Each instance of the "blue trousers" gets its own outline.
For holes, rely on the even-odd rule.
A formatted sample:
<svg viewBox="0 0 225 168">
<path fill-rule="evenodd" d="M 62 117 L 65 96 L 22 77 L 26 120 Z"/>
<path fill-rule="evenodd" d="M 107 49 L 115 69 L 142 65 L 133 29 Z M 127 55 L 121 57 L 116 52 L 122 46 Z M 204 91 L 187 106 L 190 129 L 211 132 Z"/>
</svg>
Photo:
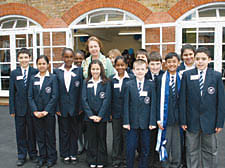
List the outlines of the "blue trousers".
<svg viewBox="0 0 225 168">
<path fill-rule="evenodd" d="M 126 152 L 127 166 L 129 168 L 133 168 L 134 166 L 135 152 L 137 148 L 138 144 L 138 139 L 140 139 L 141 143 L 141 154 L 138 167 L 141 168 L 148 168 L 148 163 L 150 147 L 150 130 L 146 129 L 131 129 L 131 130 L 127 132 L 126 140 L 127 148 Z"/>
</svg>

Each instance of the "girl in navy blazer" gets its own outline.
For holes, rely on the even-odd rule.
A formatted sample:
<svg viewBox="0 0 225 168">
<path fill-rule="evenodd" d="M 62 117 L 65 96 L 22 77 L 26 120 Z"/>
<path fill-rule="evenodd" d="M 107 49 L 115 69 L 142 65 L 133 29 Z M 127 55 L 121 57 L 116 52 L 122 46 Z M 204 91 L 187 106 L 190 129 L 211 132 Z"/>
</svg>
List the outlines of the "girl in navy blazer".
<svg viewBox="0 0 225 168">
<path fill-rule="evenodd" d="M 36 166 L 38 168 L 42 167 L 47 161 L 47 167 L 52 167 L 56 163 L 57 157 L 56 145 L 55 130 L 55 118 L 56 104 L 58 96 L 58 87 L 57 80 L 56 76 L 48 72 L 49 65 L 49 61 L 47 56 L 43 55 L 38 57 L 36 62 L 38 67 L 39 73 L 31 78 L 28 95 L 28 99 L 32 114 L 34 118 L 35 129 L 37 137 L 37 141 L 39 149 L 40 159 Z"/>
<path fill-rule="evenodd" d="M 84 80 L 82 90 L 82 101 L 83 109 L 85 113 L 85 118 L 87 129 L 88 146 L 87 157 L 87 161 L 90 167 L 96 167 L 100 168 L 105 166 L 107 163 L 107 159 L 106 136 L 106 130 L 107 122 L 109 111 L 109 106 L 111 98 L 110 82 L 106 79 L 104 68 L 102 63 L 98 60 L 93 60 L 90 64 L 88 70 L 88 76 L 86 80 Z"/>
<path fill-rule="evenodd" d="M 112 160 L 112 166 L 114 167 L 118 167 L 126 165 L 125 161 L 124 163 L 125 157 L 125 133 L 123 130 L 123 119 L 124 93 L 124 89 L 126 84 L 130 79 L 132 75 L 126 72 L 127 64 L 125 57 L 121 56 L 117 56 L 114 62 L 116 71 L 116 74 L 110 77 L 111 85 L 112 98 L 111 101 L 111 115 L 112 119 L 113 139 Z"/>
</svg>

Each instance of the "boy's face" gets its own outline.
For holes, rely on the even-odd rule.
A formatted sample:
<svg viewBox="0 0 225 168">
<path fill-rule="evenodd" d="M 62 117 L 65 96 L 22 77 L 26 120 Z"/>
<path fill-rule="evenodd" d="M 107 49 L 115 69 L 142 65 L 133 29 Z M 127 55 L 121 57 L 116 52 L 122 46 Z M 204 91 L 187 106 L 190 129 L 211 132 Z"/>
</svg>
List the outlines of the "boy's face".
<svg viewBox="0 0 225 168">
<path fill-rule="evenodd" d="M 208 55 L 202 52 L 203 53 L 197 53 L 195 57 L 195 62 L 196 66 L 199 70 L 203 70 L 207 68 L 209 63 L 210 63 L 211 59 Z"/>
<path fill-rule="evenodd" d="M 18 60 L 20 62 L 20 66 L 23 68 L 27 68 L 29 66 L 29 62 L 31 58 L 30 58 L 28 54 L 24 53 L 21 53 L 20 55 L 19 53 Z"/>
<path fill-rule="evenodd" d="M 177 67 L 178 69 L 179 61 L 177 58 L 178 57 L 173 56 L 171 59 L 167 59 L 166 62 L 166 66 L 169 73 L 176 73 Z"/>
<path fill-rule="evenodd" d="M 80 67 L 81 67 L 82 61 L 84 60 L 84 56 L 82 54 L 78 53 L 77 53 L 74 58 L 74 64 Z"/>
<path fill-rule="evenodd" d="M 147 55 L 142 54 L 138 54 L 136 57 L 136 60 L 140 59 L 144 60 L 148 65 L 148 60 L 146 56 Z"/>
<path fill-rule="evenodd" d="M 193 50 L 189 49 L 185 49 L 187 50 L 184 50 L 183 57 L 182 55 L 183 61 L 184 61 L 186 65 L 190 66 L 193 65 L 194 61 L 194 54 Z"/>
<path fill-rule="evenodd" d="M 146 64 L 138 64 L 140 65 L 136 64 L 134 67 L 134 73 L 136 77 L 140 80 L 144 79 L 145 75 L 146 74 L 148 70 L 146 66 Z"/>
<path fill-rule="evenodd" d="M 152 74 L 158 74 L 161 69 L 161 65 L 162 65 L 160 61 L 152 61 L 149 63 L 149 67 Z"/>
</svg>

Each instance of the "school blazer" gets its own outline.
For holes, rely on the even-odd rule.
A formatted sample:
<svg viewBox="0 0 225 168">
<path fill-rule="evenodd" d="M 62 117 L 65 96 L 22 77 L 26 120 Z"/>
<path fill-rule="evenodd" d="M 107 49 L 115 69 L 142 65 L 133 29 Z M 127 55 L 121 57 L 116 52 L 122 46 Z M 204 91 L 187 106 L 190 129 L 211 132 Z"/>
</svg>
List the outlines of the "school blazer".
<svg viewBox="0 0 225 168">
<path fill-rule="evenodd" d="M 38 71 L 38 70 L 31 67 L 29 67 L 27 79 L 27 84 L 28 85 L 24 86 L 24 83 L 22 71 L 20 67 L 11 72 L 10 78 L 9 97 L 9 109 L 10 114 L 14 114 L 18 116 L 24 116 L 28 113 L 30 113 L 29 109 L 28 100 L 28 94 L 29 84 L 31 76 L 36 74 Z"/>
<path fill-rule="evenodd" d="M 67 92 L 64 79 L 64 71 L 61 69 L 55 69 L 54 71 L 54 75 L 55 73 L 57 78 L 58 84 L 58 96 L 59 94 L 57 105 L 57 111 L 61 112 L 61 115 L 64 117 L 68 117 L 68 115 L 73 116 L 79 115 L 78 114 L 81 109 L 81 97 L 83 77 L 83 73 L 81 68 L 74 68 L 72 71 L 73 75 L 71 76 L 71 80 L 70 85 L 69 92 Z"/>
<path fill-rule="evenodd" d="M 135 77 L 131 74 L 128 74 L 129 78 L 124 78 L 121 89 L 121 91 L 120 92 L 120 88 L 115 88 L 114 86 L 119 83 L 118 79 L 114 78 L 115 75 L 114 75 L 110 77 L 111 85 L 111 95 L 112 93 L 111 100 L 111 112 L 112 118 L 119 119 L 119 118 L 123 118 L 123 113 L 124 109 L 123 104 L 124 106 L 124 91 L 126 83 L 133 78 Z"/>
<path fill-rule="evenodd" d="M 91 87 L 92 84 L 94 84 L 90 81 L 87 82 L 86 80 L 83 81 L 82 94 L 82 109 L 83 109 L 85 113 L 85 118 L 83 118 L 87 121 L 93 121 L 89 119 L 90 116 L 95 115 L 96 115 L 102 118 L 101 122 L 102 121 L 104 122 L 108 120 L 109 110 L 111 99 L 111 91 L 110 84 L 109 80 L 106 84 L 99 83 L 97 87 L 96 95 L 94 95 L 94 87 Z"/>
<path fill-rule="evenodd" d="M 137 81 L 136 78 L 134 78 L 126 83 L 124 99 L 124 117 L 123 124 L 125 125 L 129 124 L 131 128 L 136 129 L 140 128 L 143 129 L 148 129 L 150 125 L 152 125 L 156 126 L 156 96 L 155 83 L 149 80 L 144 80 L 143 92 L 147 92 L 146 96 L 139 96 L 137 85 Z"/>
<path fill-rule="evenodd" d="M 45 76 L 45 78 L 42 85 L 42 87 L 40 90 L 40 78 L 33 76 L 31 78 L 29 90 L 28 95 L 29 105 L 31 110 L 32 116 L 34 111 L 47 111 L 50 115 L 54 116 L 56 111 L 56 105 L 58 97 L 58 85 L 56 76 L 53 74 L 48 75 L 50 76 Z"/>
<path fill-rule="evenodd" d="M 177 69 L 178 72 L 184 70 L 185 70 L 185 66 L 183 61 Z"/>
<path fill-rule="evenodd" d="M 187 125 L 189 132 L 196 132 L 202 130 L 206 134 L 211 134 L 215 132 L 215 128 L 223 128 L 224 122 L 224 114 L 225 110 L 224 105 L 225 98 L 224 87 L 221 77 L 221 73 L 212 70 L 208 68 L 206 72 L 205 80 L 203 90 L 203 94 L 201 97 L 199 85 L 199 79 L 195 77 L 197 77 L 198 73 L 197 68 L 184 72 L 182 78 L 180 94 L 180 119 L 181 125 Z"/>
</svg>

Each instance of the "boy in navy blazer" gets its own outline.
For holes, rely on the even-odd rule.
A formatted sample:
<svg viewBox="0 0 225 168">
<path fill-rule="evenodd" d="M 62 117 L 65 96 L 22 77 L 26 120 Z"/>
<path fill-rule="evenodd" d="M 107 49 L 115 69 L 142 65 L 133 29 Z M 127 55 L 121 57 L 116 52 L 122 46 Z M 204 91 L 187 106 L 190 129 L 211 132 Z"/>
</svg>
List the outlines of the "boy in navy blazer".
<svg viewBox="0 0 225 168">
<path fill-rule="evenodd" d="M 69 164 L 70 162 L 74 165 L 77 161 L 77 152 L 78 148 L 77 146 L 78 128 L 77 117 L 79 114 L 81 107 L 81 92 L 83 77 L 82 73 L 82 69 L 73 64 L 74 60 L 74 53 L 72 49 L 68 48 L 64 48 L 62 55 L 64 63 L 60 68 L 53 70 L 57 77 L 59 89 L 58 92 L 59 93 L 57 113 L 60 117 L 60 123 L 59 121 L 60 128 L 59 135 L 61 138 L 60 144 L 61 146 L 61 151 L 60 155 L 64 158 L 63 160 L 65 164 Z"/>
<path fill-rule="evenodd" d="M 217 142 L 216 133 L 218 133 L 222 130 L 224 123 L 224 113 L 225 109 L 224 104 L 225 99 L 224 86 L 222 80 L 221 73 L 212 70 L 207 67 L 211 60 L 210 53 L 208 49 L 204 47 L 201 47 L 196 50 L 195 57 L 195 62 L 196 68 L 183 73 L 180 96 L 180 123 L 183 129 L 186 133 L 187 167 L 190 168 L 200 168 L 200 163 L 199 150 L 201 153 L 201 159 L 202 167 L 207 168 L 213 168 L 217 167 L 216 157 L 217 155 Z"/>
<path fill-rule="evenodd" d="M 156 114 L 156 101 L 155 86 L 154 82 L 145 79 L 145 75 L 147 72 L 147 66 L 145 61 L 141 60 L 136 60 L 134 63 L 134 73 L 136 78 L 127 82 L 125 89 L 124 102 L 124 110 L 123 127 L 128 130 L 126 144 L 127 142 L 126 160 L 127 158 L 127 167 L 132 168 L 134 167 L 135 150 L 137 149 L 138 143 L 138 138 L 140 138 L 141 144 L 141 152 L 139 164 L 139 167 L 148 168 L 148 160 L 150 144 L 150 129 L 156 128 L 156 116 L 153 114 Z"/>
<path fill-rule="evenodd" d="M 33 118 L 30 111 L 28 104 L 28 92 L 30 77 L 38 72 L 37 70 L 29 66 L 29 61 L 31 60 L 31 56 L 29 50 L 25 48 L 21 48 L 23 49 L 20 49 L 17 55 L 18 60 L 20 63 L 20 67 L 16 69 L 11 72 L 10 81 L 9 96 L 10 94 L 9 100 L 10 116 L 15 117 L 16 135 L 17 145 L 18 157 L 17 166 L 21 166 L 25 163 L 27 154 L 28 152 L 30 159 L 34 161 L 32 162 L 37 162 L 37 155 L 36 144 L 35 133 L 33 123 Z"/>
<path fill-rule="evenodd" d="M 179 111 L 178 100 L 181 80 L 178 71 L 177 73 L 177 68 L 179 64 L 179 57 L 175 52 L 171 52 L 166 55 L 165 59 L 167 70 L 158 80 L 157 93 L 157 123 L 159 128 L 158 133 L 156 149 L 159 153 L 160 161 L 163 161 L 162 166 L 168 168 L 170 167 L 179 168 L 181 163 L 181 142 L 180 138 L 181 138 L 180 134 L 179 117 L 178 118 Z"/>
</svg>

